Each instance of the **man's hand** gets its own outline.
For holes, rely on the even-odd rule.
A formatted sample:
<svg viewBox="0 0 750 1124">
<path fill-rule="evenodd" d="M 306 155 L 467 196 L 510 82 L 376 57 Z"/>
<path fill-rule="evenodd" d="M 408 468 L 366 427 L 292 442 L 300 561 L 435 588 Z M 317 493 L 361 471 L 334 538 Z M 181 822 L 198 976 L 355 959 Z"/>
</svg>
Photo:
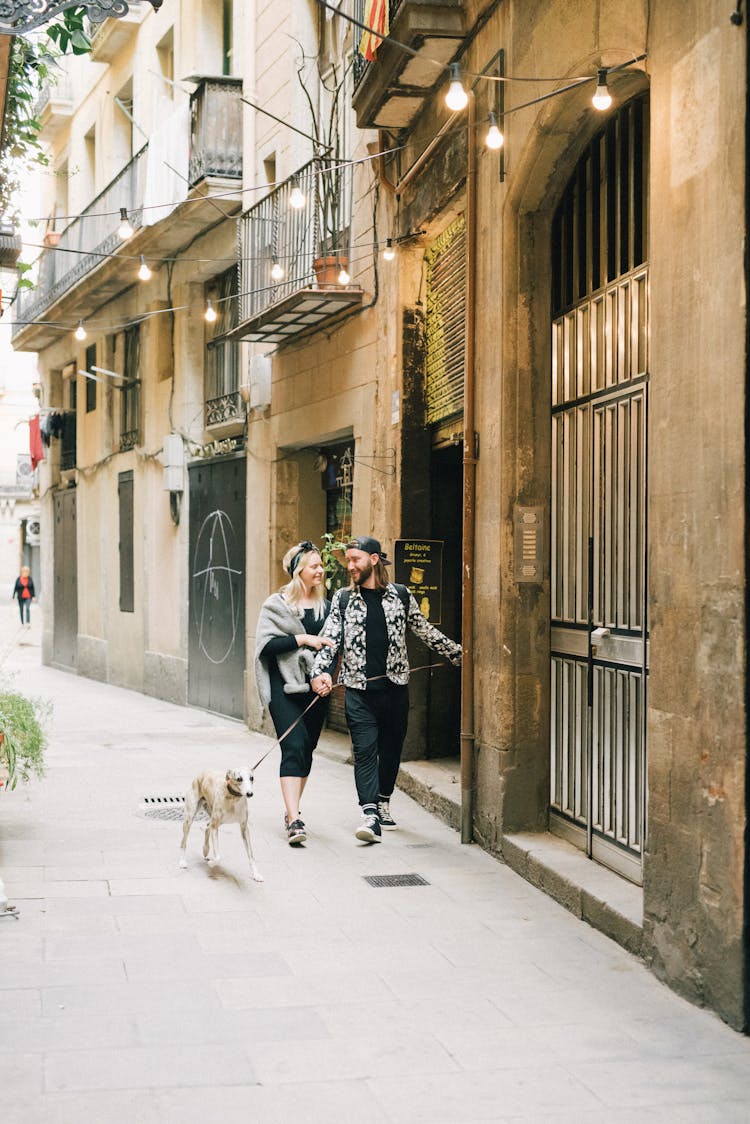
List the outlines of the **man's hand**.
<svg viewBox="0 0 750 1124">
<path fill-rule="evenodd" d="M 327 673 L 323 673 L 311 680 L 311 688 L 319 696 L 324 697 L 330 694 L 332 687 L 332 677 Z"/>
</svg>

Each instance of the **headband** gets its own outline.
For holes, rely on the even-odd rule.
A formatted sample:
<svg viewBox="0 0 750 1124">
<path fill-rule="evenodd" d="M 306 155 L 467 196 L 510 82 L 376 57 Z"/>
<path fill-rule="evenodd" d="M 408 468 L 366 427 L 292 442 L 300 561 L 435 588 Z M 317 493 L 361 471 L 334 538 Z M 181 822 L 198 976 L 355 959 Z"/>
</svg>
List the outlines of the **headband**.
<svg viewBox="0 0 750 1124">
<path fill-rule="evenodd" d="M 307 552 L 316 550 L 314 544 L 307 540 L 299 544 L 297 551 L 293 557 L 287 569 L 290 576 L 293 577 L 301 559 Z"/>
</svg>

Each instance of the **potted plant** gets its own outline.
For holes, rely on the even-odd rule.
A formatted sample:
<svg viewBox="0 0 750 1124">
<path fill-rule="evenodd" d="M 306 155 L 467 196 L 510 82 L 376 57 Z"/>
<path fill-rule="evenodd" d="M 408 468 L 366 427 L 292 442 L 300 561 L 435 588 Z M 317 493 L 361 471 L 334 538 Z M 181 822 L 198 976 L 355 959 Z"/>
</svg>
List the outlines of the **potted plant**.
<svg viewBox="0 0 750 1124">
<path fill-rule="evenodd" d="M 303 52 L 297 74 L 310 111 L 311 133 L 315 145 L 316 181 L 315 202 L 318 238 L 317 253 L 312 265 L 320 285 L 340 285 L 339 276 L 342 269 L 347 270 L 349 262 L 350 185 L 351 173 L 345 150 L 345 114 L 348 108 L 347 91 L 351 64 L 332 65 L 325 76 L 320 72 L 319 63 L 315 62 L 317 77 L 315 92 L 322 94 L 320 104 L 316 104 L 305 80 L 306 65 L 312 61 Z"/>
<path fill-rule="evenodd" d="M 19 781 L 28 781 L 32 774 L 42 776 L 44 772 L 44 755 L 47 745 L 45 725 L 51 711 L 50 704 L 43 700 L 26 696 L 16 691 L 7 683 L 0 683 L 0 788 L 14 789 Z"/>
<path fill-rule="evenodd" d="M 341 540 L 334 533 L 326 532 L 322 537 L 322 543 L 320 553 L 324 569 L 324 580 L 327 592 L 331 595 L 348 583 L 348 576 L 346 568 L 342 560 L 346 550 L 347 543 Z"/>
</svg>

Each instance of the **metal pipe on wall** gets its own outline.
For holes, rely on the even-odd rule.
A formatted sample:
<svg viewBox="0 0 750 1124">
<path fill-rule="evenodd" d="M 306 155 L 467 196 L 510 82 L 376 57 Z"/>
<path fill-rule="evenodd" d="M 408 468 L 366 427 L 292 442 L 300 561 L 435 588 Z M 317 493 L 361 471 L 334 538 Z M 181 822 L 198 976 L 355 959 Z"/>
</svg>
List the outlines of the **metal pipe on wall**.
<svg viewBox="0 0 750 1124">
<path fill-rule="evenodd" d="M 475 399 L 474 368 L 476 237 L 476 167 L 475 122 L 476 110 L 474 93 L 470 91 L 467 115 L 466 243 L 466 301 L 463 466 L 462 559 L 462 638 L 460 763 L 461 785 L 461 843 L 473 842 L 474 735 L 474 679 L 473 656 L 474 637 L 473 618 L 474 592 L 475 486 L 476 468 Z"/>
</svg>

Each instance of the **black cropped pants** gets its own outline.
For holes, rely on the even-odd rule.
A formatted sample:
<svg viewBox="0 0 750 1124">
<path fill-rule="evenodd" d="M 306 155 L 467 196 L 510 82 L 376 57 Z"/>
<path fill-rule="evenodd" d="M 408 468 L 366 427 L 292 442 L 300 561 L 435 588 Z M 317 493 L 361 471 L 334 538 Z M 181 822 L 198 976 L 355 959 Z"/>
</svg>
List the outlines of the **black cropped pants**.
<svg viewBox="0 0 750 1124">
<path fill-rule="evenodd" d="M 408 687 L 389 683 L 386 688 L 375 690 L 359 690 L 347 687 L 345 698 L 345 714 L 353 745 L 355 783 L 360 805 L 376 804 L 379 796 L 389 798 L 393 792 L 400 764 L 402 748 L 407 730 L 409 706 Z"/>
</svg>

